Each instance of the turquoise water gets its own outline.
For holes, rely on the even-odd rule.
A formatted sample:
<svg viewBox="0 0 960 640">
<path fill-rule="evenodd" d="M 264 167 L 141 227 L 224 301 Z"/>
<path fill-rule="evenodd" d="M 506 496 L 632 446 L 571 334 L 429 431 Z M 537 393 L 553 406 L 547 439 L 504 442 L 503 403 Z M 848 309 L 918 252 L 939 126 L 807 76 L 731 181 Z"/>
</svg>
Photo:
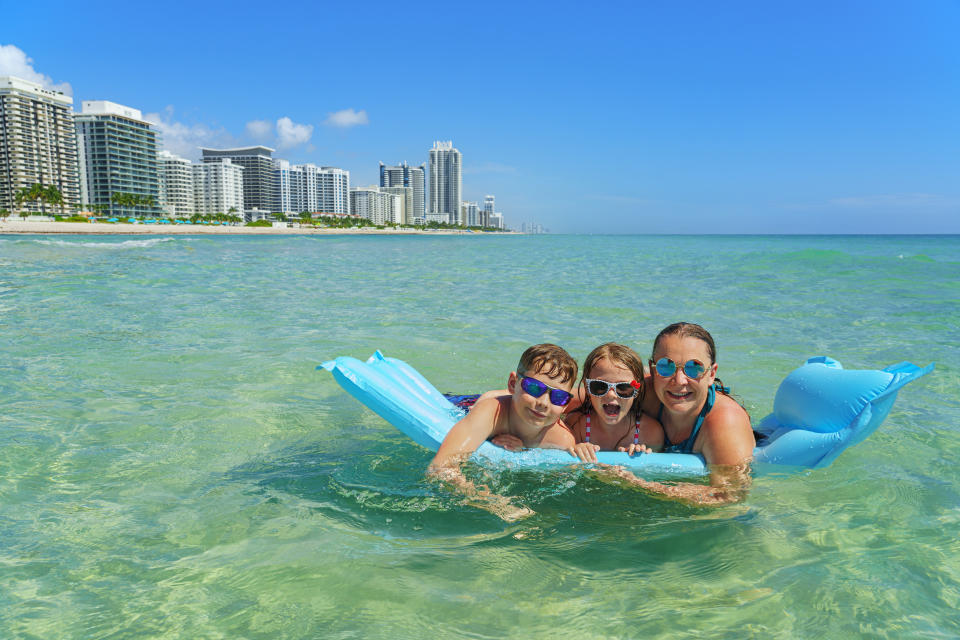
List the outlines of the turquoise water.
<svg viewBox="0 0 960 640">
<path fill-rule="evenodd" d="M 598 236 L 461 237 L 4 237 L 0 249 L 0 638 L 330 638 L 889 637 L 952 638 L 960 635 L 960 464 L 960 237 L 638 237 Z M 345 394 L 316 363 L 338 355 L 367 356 L 377 348 L 411 363 L 446 392 L 500 387 L 526 345 L 553 340 L 581 359 L 600 341 L 622 340 L 647 355 L 656 331 L 677 319 L 701 322 L 717 339 L 720 374 L 758 420 L 770 411 L 778 380 L 810 355 L 829 354 L 849 367 L 878 368 L 903 360 L 938 364 L 935 373 L 905 388 L 884 426 L 823 471 L 759 477 L 745 503 L 715 510 L 680 506 L 579 474 L 470 471 L 475 477 L 531 506 L 537 515 L 512 525 L 466 505 L 422 476 L 431 456 Z"/>
</svg>

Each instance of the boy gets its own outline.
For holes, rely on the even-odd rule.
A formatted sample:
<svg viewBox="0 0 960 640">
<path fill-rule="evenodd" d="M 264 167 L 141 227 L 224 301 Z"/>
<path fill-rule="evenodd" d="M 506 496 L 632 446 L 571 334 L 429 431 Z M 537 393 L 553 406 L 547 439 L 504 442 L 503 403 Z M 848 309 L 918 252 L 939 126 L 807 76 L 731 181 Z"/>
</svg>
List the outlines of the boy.
<svg viewBox="0 0 960 640">
<path fill-rule="evenodd" d="M 467 415 L 454 425 L 444 439 L 428 470 L 428 474 L 451 484 L 470 499 L 469 503 L 474 504 L 510 521 L 533 514 L 532 510 L 512 505 L 506 497 L 494 494 L 485 488 L 479 489 L 461 473 L 460 466 L 483 442 L 497 435 L 508 434 L 520 439 L 525 447 L 570 449 L 575 443 L 573 436 L 559 419 L 572 397 L 571 391 L 577 376 L 577 363 L 563 348 L 552 344 L 539 344 L 528 348 L 522 355 L 516 370 L 509 374 L 507 388 L 509 395 L 480 398 Z"/>
</svg>

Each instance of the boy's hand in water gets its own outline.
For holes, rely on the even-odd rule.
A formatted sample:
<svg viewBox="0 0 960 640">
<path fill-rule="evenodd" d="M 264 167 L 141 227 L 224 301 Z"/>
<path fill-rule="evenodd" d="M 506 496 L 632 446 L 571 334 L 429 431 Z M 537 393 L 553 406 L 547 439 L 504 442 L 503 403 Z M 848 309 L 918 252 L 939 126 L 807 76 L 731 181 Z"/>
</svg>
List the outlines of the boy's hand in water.
<svg viewBox="0 0 960 640">
<path fill-rule="evenodd" d="M 567 452 L 585 462 L 597 462 L 596 452 L 600 450 L 600 446 L 595 444 L 583 442 L 585 443 L 579 443 L 568 449 Z"/>
<path fill-rule="evenodd" d="M 534 510 L 513 504 L 508 498 L 492 493 L 485 487 L 477 491 L 475 496 L 465 501 L 465 504 L 479 507 L 486 510 L 507 522 L 512 522 L 535 514 Z"/>
<path fill-rule="evenodd" d="M 500 434 L 491 439 L 491 443 L 499 447 L 515 452 L 523 450 L 523 441 L 519 438 L 513 435 L 507 434 Z"/>
<path fill-rule="evenodd" d="M 638 454 L 650 453 L 654 452 L 650 448 L 643 444 L 636 444 L 632 443 L 627 447 L 618 447 L 618 451 L 626 452 L 631 456 Z"/>
</svg>

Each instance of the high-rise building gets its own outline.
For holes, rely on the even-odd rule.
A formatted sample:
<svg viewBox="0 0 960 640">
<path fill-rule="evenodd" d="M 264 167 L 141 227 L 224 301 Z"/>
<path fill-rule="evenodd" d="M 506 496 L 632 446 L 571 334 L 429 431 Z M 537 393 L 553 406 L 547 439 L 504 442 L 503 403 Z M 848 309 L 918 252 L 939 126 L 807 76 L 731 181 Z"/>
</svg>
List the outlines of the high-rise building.
<svg viewBox="0 0 960 640">
<path fill-rule="evenodd" d="M 488 222 L 487 226 L 491 228 L 504 229 L 505 227 L 502 213 L 496 212 L 489 214 L 488 218 Z"/>
<path fill-rule="evenodd" d="M 493 213 L 495 210 L 495 195 L 486 195 L 484 198 L 484 203 L 483 210 L 488 213 Z"/>
<path fill-rule="evenodd" d="M 399 195 L 383 192 L 376 185 L 367 187 L 355 188 L 350 189 L 351 214 L 364 217 L 379 225 L 388 223 L 398 224 L 402 223 L 403 198 Z"/>
<path fill-rule="evenodd" d="M 167 151 L 160 151 L 158 161 L 159 185 L 159 200 L 161 208 L 167 216 L 182 217 L 189 216 L 198 212 L 195 201 L 195 191 L 193 165 L 189 160 L 175 155 Z"/>
<path fill-rule="evenodd" d="M 275 210 L 290 213 L 326 213 L 345 214 L 349 213 L 350 201 L 349 171 L 334 167 L 319 167 L 313 164 L 291 165 L 288 161 L 279 159 L 275 161 L 275 181 L 278 186 L 279 205 Z"/>
<path fill-rule="evenodd" d="M 203 162 L 218 162 L 223 158 L 229 158 L 234 165 L 243 167 L 243 199 L 247 210 L 256 209 L 261 212 L 281 211 L 280 192 L 277 174 L 272 156 L 273 149 L 263 146 L 254 146 L 244 148 L 222 149 L 201 148 Z"/>
<path fill-rule="evenodd" d="M 409 167 L 406 162 L 393 166 L 387 166 L 380 162 L 380 187 L 410 187 L 412 191 L 412 206 L 408 207 L 406 224 L 412 224 L 414 218 L 424 218 L 426 213 L 425 184 L 426 165 L 422 164 L 418 167 Z"/>
<path fill-rule="evenodd" d="M 462 206 L 462 217 L 466 226 L 480 226 L 480 210 L 477 202 L 464 202 Z"/>
<path fill-rule="evenodd" d="M 482 211 L 480 213 L 480 225 L 484 227 L 491 227 L 491 217 L 495 211 L 495 195 L 486 195 L 484 198 L 484 203 Z"/>
<path fill-rule="evenodd" d="M 244 178 L 245 168 L 233 162 L 230 158 L 223 157 L 201 163 L 193 164 L 196 212 L 206 215 L 219 214 L 230 214 L 245 217 L 245 183 Z"/>
<path fill-rule="evenodd" d="M 430 177 L 430 191 L 429 214 L 447 214 L 451 224 L 461 224 L 461 153 L 453 147 L 452 141 L 443 142 L 437 141 L 429 153 Z"/>
<path fill-rule="evenodd" d="M 45 89 L 39 84 L 11 76 L 0 76 L 0 209 L 15 211 L 15 193 L 36 183 L 45 187 L 54 186 L 60 191 L 65 207 L 80 203 L 79 175 L 75 129 L 72 109 L 73 99 L 60 92 Z M 41 205 L 36 202 L 24 202 L 21 208 L 33 211 L 41 210 Z"/>
<path fill-rule="evenodd" d="M 83 101 L 81 114 L 75 116 L 80 172 L 82 202 L 104 206 L 111 215 L 155 215 L 161 212 L 159 205 L 159 190 L 157 134 L 150 123 L 144 120 L 140 110 L 107 101 Z M 153 204 L 121 205 L 111 201 L 116 193 L 130 194 L 153 202 Z"/>
<path fill-rule="evenodd" d="M 380 186 L 381 193 L 386 193 L 400 196 L 402 209 L 400 217 L 400 224 L 412 225 L 418 216 L 414 214 L 415 205 L 414 204 L 414 191 L 413 187 L 399 186 L 388 187 Z"/>
</svg>

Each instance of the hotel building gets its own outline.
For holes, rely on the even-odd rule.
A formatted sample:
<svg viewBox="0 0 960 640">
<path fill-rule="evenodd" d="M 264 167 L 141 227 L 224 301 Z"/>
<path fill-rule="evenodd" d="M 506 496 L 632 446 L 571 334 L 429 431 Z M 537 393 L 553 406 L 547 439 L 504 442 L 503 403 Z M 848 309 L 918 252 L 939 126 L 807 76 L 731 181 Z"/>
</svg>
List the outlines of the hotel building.
<svg viewBox="0 0 960 640">
<path fill-rule="evenodd" d="M 157 135 L 150 123 L 144 120 L 139 110 L 107 101 L 82 101 L 82 113 L 75 116 L 80 173 L 81 199 L 85 203 L 103 206 L 110 215 L 155 215 L 159 213 L 159 192 Z M 111 202 L 112 195 L 117 193 L 132 194 L 139 197 L 152 199 L 153 205 L 139 205 L 131 209 Z"/>
<path fill-rule="evenodd" d="M 402 224 L 403 202 L 403 196 L 384 192 L 376 186 L 369 187 L 355 188 L 350 189 L 351 214 L 358 215 L 370 220 L 375 224 L 381 225 L 387 223 Z"/>
<path fill-rule="evenodd" d="M 388 187 L 381 186 L 379 189 L 381 193 L 393 194 L 401 197 L 401 212 L 399 216 L 400 224 L 410 225 L 414 224 L 414 220 L 419 216 L 414 215 L 414 192 L 413 188 L 400 186 Z"/>
<path fill-rule="evenodd" d="M 11 76 L 0 76 L 0 208 L 13 212 L 16 208 L 15 193 L 36 184 L 57 186 L 66 207 L 81 203 L 76 138 L 72 109 L 73 99 L 62 93 L 45 89 L 39 84 Z M 25 210 L 38 211 L 42 208 L 38 202 L 25 202 L 21 206 Z"/>
<path fill-rule="evenodd" d="M 193 165 L 189 160 L 175 155 L 167 151 L 160 151 L 158 161 L 159 185 L 159 201 L 165 215 L 172 217 L 188 217 L 198 212 L 195 201 L 195 191 Z"/>
<path fill-rule="evenodd" d="M 194 196 L 196 212 L 206 215 L 222 213 L 245 217 L 245 183 L 244 176 L 246 169 L 227 158 L 218 159 L 192 165 L 194 180 Z"/>
<path fill-rule="evenodd" d="M 478 203 L 474 202 L 464 202 L 462 205 L 462 218 L 466 226 L 480 226 L 480 212 Z"/>
<path fill-rule="evenodd" d="M 441 220 L 444 213 L 448 221 L 453 224 L 461 224 L 461 153 L 453 147 L 452 141 L 443 142 L 437 141 L 429 153 L 430 181 L 430 189 L 429 208 L 427 220 Z"/>
<path fill-rule="evenodd" d="M 281 210 L 279 187 L 272 154 L 274 150 L 263 146 L 228 149 L 217 149 L 201 148 L 203 163 L 219 163 L 221 159 L 229 159 L 233 164 L 243 168 L 243 200 L 248 210 L 256 209 L 260 212 L 272 212 Z"/>
<path fill-rule="evenodd" d="M 287 160 L 274 160 L 275 181 L 278 191 L 278 205 L 275 210 L 288 213 L 302 213 L 307 212 L 316 213 L 347 214 L 350 210 L 350 176 L 349 171 L 334 167 L 319 167 L 313 164 L 291 165 Z"/>
<path fill-rule="evenodd" d="M 425 183 L 426 165 L 422 164 L 418 167 L 409 167 L 406 162 L 393 166 L 386 166 L 381 161 L 380 166 L 380 188 L 409 187 L 412 191 L 412 204 L 407 208 L 405 224 L 412 224 L 414 218 L 424 218 L 426 213 L 425 190 Z"/>
</svg>

